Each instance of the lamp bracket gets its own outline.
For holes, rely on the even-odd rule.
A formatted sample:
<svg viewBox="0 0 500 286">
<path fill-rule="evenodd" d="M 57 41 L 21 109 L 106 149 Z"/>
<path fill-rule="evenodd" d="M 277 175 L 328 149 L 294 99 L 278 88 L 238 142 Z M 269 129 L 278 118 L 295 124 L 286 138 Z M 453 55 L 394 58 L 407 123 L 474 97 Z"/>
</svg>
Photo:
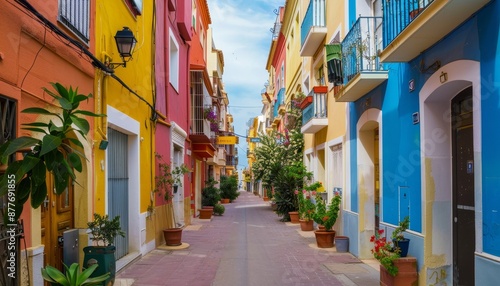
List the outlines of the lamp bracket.
<svg viewBox="0 0 500 286">
<path fill-rule="evenodd" d="M 109 62 L 111 63 L 107 63 L 107 66 L 112 69 L 116 69 L 116 68 L 121 66 L 126 67 L 126 62 L 120 63 L 113 63 Z"/>
<path fill-rule="evenodd" d="M 437 60 L 433 63 L 427 67 L 425 67 L 425 63 L 423 59 L 420 62 L 420 72 L 423 73 L 427 73 L 430 69 L 432 73 L 438 70 L 441 66 L 441 62 L 438 60 Z"/>
</svg>

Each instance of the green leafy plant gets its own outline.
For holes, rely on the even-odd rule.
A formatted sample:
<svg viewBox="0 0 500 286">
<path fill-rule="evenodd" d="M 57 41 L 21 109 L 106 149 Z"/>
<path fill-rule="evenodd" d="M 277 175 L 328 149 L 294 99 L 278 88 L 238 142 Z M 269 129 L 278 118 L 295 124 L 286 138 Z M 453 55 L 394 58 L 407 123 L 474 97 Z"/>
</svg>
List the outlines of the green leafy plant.
<svg viewBox="0 0 500 286">
<path fill-rule="evenodd" d="M 54 285 L 69 286 L 83 286 L 98 285 L 102 285 L 102 282 L 106 280 L 110 277 L 110 273 L 108 273 L 95 277 L 90 278 L 93 272 L 97 269 L 98 265 L 94 264 L 80 273 L 80 268 L 77 263 L 73 263 L 69 268 L 64 263 L 65 270 L 65 274 L 53 267 L 49 265 L 41 269 L 41 273 L 44 280 Z"/>
<path fill-rule="evenodd" d="M 22 110 L 21 113 L 38 115 L 47 118 L 48 122 L 41 122 L 41 118 L 31 123 L 23 123 L 22 129 L 41 134 L 41 139 L 28 136 L 23 136 L 10 140 L 0 146 L 0 162 L 5 165 L 14 153 L 24 152 L 23 158 L 9 163 L 6 171 L 0 181 L 0 196 L 5 195 L 11 185 L 8 176 L 15 175 L 16 201 L 14 205 L 16 206 L 15 221 L 20 216 L 25 202 L 31 197 L 31 206 L 36 209 L 42 204 L 47 194 L 46 177 L 47 171 L 53 175 L 56 194 L 60 195 L 67 187 L 70 180 L 77 180 L 74 171 L 81 172 L 83 168 L 82 161 L 85 157 L 82 151 L 83 145 L 81 141 L 74 136 L 79 133 L 84 140 L 91 126 L 83 116 L 97 117 L 102 115 L 79 109 L 80 103 L 89 99 L 92 95 L 79 94 L 78 89 L 66 88 L 58 83 L 51 83 L 56 93 L 44 88 L 42 89 L 57 101 L 56 107 L 61 112 L 54 112 L 38 107 L 33 107 Z"/>
<path fill-rule="evenodd" d="M 221 198 L 220 193 L 220 189 L 215 186 L 218 182 L 212 178 L 208 178 L 210 179 L 205 182 L 206 186 L 202 189 L 202 205 L 205 206 L 214 206 L 219 202 Z"/>
<path fill-rule="evenodd" d="M 310 191 L 303 190 L 302 192 L 296 191 L 296 193 L 299 199 L 299 219 L 301 219 L 307 221 L 312 220 L 316 210 L 316 207 L 314 203 L 310 200 L 310 196 L 314 196 L 315 192 L 314 191 L 310 192 Z"/>
<path fill-rule="evenodd" d="M 226 176 L 222 175 L 220 179 L 220 185 L 221 197 L 223 198 L 230 199 L 230 202 L 234 200 L 239 196 L 238 187 L 237 177 L 235 176 Z"/>
<path fill-rule="evenodd" d="M 156 187 L 154 191 L 159 193 L 161 195 L 163 194 L 165 200 L 169 201 L 173 198 L 172 187 L 175 186 L 182 186 L 182 182 L 183 176 L 190 171 L 188 167 L 184 164 L 173 168 L 172 169 L 171 164 L 166 163 L 163 159 L 162 155 L 158 153 L 154 153 L 158 163 L 159 173 L 155 176 L 156 182 Z"/>
<path fill-rule="evenodd" d="M 397 226 L 393 232 L 391 237 L 393 241 L 399 241 L 404 240 L 404 231 L 406 231 L 409 227 L 410 220 L 408 215 L 401 221 L 400 220 L 398 227 Z"/>
<path fill-rule="evenodd" d="M 400 252 L 399 248 L 394 249 L 392 243 L 386 240 L 386 237 L 382 237 L 384 230 L 380 229 L 371 237 L 370 241 L 374 243 L 374 247 L 370 250 L 374 256 L 388 272 L 391 276 L 396 276 L 398 272 L 398 268 L 394 265 L 394 261 L 400 257 Z"/>
<path fill-rule="evenodd" d="M 89 230 L 92 235 L 91 239 L 97 242 L 98 247 L 100 241 L 106 246 L 111 245 L 114 241 L 115 237 L 119 235 L 125 238 L 125 232 L 121 231 L 120 220 L 120 216 L 116 216 L 111 221 L 107 215 L 102 216 L 99 214 L 94 212 L 94 220 L 87 223 Z"/>
<path fill-rule="evenodd" d="M 338 217 L 339 212 L 340 208 L 341 198 L 339 195 L 335 195 L 332 199 L 330 205 L 327 206 L 325 202 L 320 195 L 316 195 L 316 211 L 313 217 L 313 219 L 316 223 L 324 226 L 326 231 L 331 231 Z"/>
<path fill-rule="evenodd" d="M 225 213 L 225 209 L 224 205 L 220 204 L 216 203 L 213 210 L 214 214 L 219 215 L 223 215 L 224 211 Z"/>
</svg>

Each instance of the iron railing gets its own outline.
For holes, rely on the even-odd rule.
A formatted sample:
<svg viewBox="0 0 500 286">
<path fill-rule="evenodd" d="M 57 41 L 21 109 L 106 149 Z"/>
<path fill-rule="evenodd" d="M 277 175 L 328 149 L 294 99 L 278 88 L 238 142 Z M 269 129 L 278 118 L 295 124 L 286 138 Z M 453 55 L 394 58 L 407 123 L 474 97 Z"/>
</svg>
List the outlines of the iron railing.
<svg viewBox="0 0 500 286">
<path fill-rule="evenodd" d="M 359 17 L 342 42 L 342 65 L 344 76 L 344 84 L 346 84 L 356 75 L 364 71 L 379 71 L 383 69 L 382 65 L 380 62 L 378 54 L 382 47 L 381 45 L 382 35 L 382 17 Z"/>
<path fill-rule="evenodd" d="M 384 28 L 383 41 L 383 48 L 387 47 L 415 18 L 426 8 L 435 0 L 412 0 L 410 1 L 382 1 L 383 5 L 383 23 Z"/>
<path fill-rule="evenodd" d="M 77 1 L 71 0 L 59 0 L 59 21 L 66 26 L 80 38 L 88 43 L 89 39 L 90 19 L 90 0 L 81 0 Z"/>
<path fill-rule="evenodd" d="M 310 105 L 303 109 L 302 114 L 302 125 L 307 124 L 310 120 L 315 119 L 327 118 L 327 93 L 315 93 L 313 89 L 308 95 L 313 97 L 313 101 Z"/>
<path fill-rule="evenodd" d="M 278 93 L 277 96 L 277 98 L 274 104 L 273 114 L 273 118 L 277 117 L 279 114 L 279 107 L 280 105 L 284 105 L 284 102 L 285 88 L 281 88 Z"/>
<path fill-rule="evenodd" d="M 326 26 L 325 15 L 325 0 L 311 0 L 309 4 L 305 15 L 301 25 L 301 46 L 304 46 L 305 41 L 310 30 L 314 26 L 318 26 L 322 27 Z"/>
</svg>

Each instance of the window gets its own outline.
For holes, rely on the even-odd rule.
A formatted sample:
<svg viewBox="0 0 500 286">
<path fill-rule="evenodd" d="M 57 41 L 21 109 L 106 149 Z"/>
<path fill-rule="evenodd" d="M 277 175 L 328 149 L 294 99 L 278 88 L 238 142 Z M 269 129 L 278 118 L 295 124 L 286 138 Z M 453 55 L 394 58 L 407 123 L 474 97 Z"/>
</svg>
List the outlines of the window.
<svg viewBox="0 0 500 286">
<path fill-rule="evenodd" d="M 143 8 L 142 0 L 131 0 L 132 4 L 134 7 L 139 13 L 140 15 L 142 12 L 142 6 Z"/>
<path fill-rule="evenodd" d="M 6 97 L 0 96 L 0 144 L 3 144 L 8 141 L 16 138 L 16 102 Z M 0 215 L 4 216 L 3 215 L 7 209 L 7 195 L 0 197 Z M 3 174 L 7 168 L 7 165 L 0 165 L 0 174 Z M 9 159 L 11 162 L 14 158 L 13 154 Z"/>
<path fill-rule="evenodd" d="M 196 1 L 193 0 L 192 3 L 192 26 L 195 30 L 197 26 L 196 25 L 197 9 L 196 5 Z M 201 32 L 201 29 L 200 30 Z"/>
<path fill-rule="evenodd" d="M 169 44 L 170 42 L 169 57 L 169 81 L 172 86 L 178 91 L 179 81 L 179 74 L 180 70 L 179 65 L 179 46 L 176 40 L 172 31 L 171 29 L 170 31 L 170 39 Z"/>
<path fill-rule="evenodd" d="M 281 68 L 281 72 L 280 70 L 281 76 L 281 81 L 280 88 L 281 88 L 285 87 L 284 74 L 285 74 L 284 67 L 284 63 L 282 63 Z"/>
<path fill-rule="evenodd" d="M 86 43 L 90 42 L 89 41 L 90 17 L 90 0 L 59 0 L 59 13 L 58 20 L 74 33 L 82 40 Z"/>
<path fill-rule="evenodd" d="M 317 84 L 322 86 L 326 85 L 325 80 L 324 67 L 322 64 L 316 71 L 316 76 Z"/>
</svg>

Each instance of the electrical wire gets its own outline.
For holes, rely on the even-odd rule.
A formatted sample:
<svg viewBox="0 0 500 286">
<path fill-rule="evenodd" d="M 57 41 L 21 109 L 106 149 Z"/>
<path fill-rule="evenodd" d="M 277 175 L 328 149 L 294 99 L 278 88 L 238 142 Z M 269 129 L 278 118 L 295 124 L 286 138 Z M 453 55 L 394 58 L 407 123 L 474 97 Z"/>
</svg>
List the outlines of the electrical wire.
<svg viewBox="0 0 500 286">
<path fill-rule="evenodd" d="M 47 30 L 48 29 L 44 28 L 44 34 L 43 43 L 40 48 L 37 52 L 30 67 L 27 71 L 23 78 L 23 79 L 20 85 L 20 89 L 22 89 L 24 82 L 27 76 L 30 72 L 34 66 L 37 59 L 42 49 L 45 47 L 46 43 L 46 34 Z"/>
</svg>

